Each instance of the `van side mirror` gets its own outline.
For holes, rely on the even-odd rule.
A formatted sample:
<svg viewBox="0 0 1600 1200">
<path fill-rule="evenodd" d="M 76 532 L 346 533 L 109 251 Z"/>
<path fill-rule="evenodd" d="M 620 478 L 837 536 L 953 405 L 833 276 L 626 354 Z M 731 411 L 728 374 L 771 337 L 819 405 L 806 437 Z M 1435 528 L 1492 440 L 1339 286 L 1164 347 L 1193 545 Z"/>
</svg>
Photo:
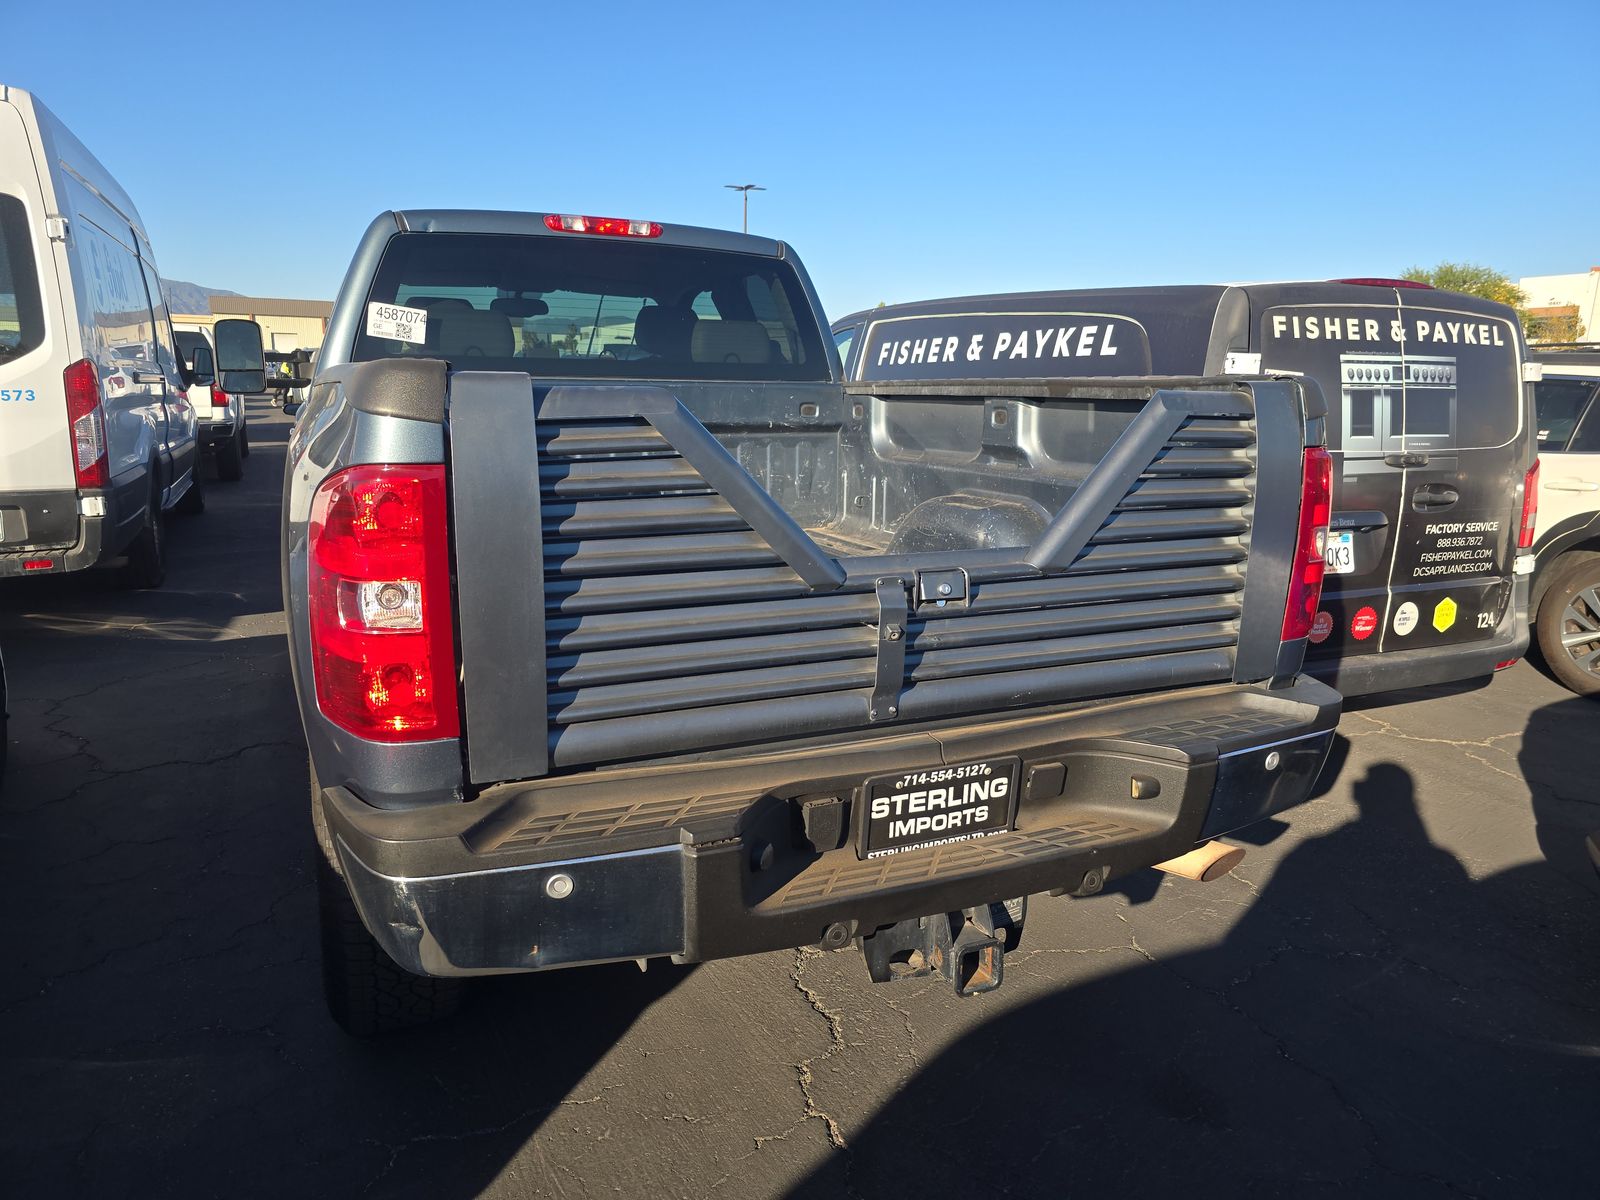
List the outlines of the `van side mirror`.
<svg viewBox="0 0 1600 1200">
<path fill-rule="evenodd" d="M 209 346 L 196 346 L 193 352 L 190 373 L 192 384 L 200 386 L 209 386 L 215 383 L 215 359 Z"/>
<path fill-rule="evenodd" d="M 217 321 L 213 331 L 216 345 L 216 373 L 222 390 L 232 393 L 259 393 L 265 390 L 266 379 L 260 326 L 254 321 L 231 318 Z"/>
</svg>

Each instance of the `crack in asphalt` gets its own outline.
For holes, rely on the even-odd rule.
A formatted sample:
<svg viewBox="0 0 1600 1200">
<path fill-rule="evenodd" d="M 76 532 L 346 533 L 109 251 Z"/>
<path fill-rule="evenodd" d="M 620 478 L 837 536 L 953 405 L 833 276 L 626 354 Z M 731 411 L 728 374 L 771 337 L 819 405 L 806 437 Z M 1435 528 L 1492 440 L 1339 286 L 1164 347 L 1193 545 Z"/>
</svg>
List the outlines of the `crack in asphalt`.
<svg viewBox="0 0 1600 1200">
<path fill-rule="evenodd" d="M 830 1144 L 838 1150 L 847 1150 L 847 1145 L 839 1122 L 817 1104 L 812 1089 L 814 1078 L 812 1067 L 814 1063 L 822 1061 L 845 1048 L 842 1014 L 823 1005 L 819 995 L 804 982 L 801 977 L 807 962 L 813 958 L 820 958 L 823 952 L 813 947 L 803 947 L 797 950 L 790 977 L 793 984 L 814 1011 L 823 1017 L 828 1026 L 829 1045 L 822 1055 L 805 1059 L 794 1065 L 804 1105 L 804 1118 L 823 1121 Z"/>
<path fill-rule="evenodd" d="M 1365 720 L 1379 727 L 1373 730 L 1361 731 L 1342 730 L 1345 736 L 1351 739 L 1379 734 L 1414 743 L 1449 746 L 1462 750 L 1466 757 L 1522 785 L 1528 782 L 1522 774 L 1507 770 L 1468 748 L 1475 747 L 1504 754 L 1508 753 L 1493 744 L 1501 740 L 1523 736 L 1521 730 L 1494 735 L 1484 739 L 1457 739 L 1428 737 L 1406 733 L 1390 722 L 1374 717 L 1367 713 L 1357 711 L 1344 714 Z"/>
</svg>

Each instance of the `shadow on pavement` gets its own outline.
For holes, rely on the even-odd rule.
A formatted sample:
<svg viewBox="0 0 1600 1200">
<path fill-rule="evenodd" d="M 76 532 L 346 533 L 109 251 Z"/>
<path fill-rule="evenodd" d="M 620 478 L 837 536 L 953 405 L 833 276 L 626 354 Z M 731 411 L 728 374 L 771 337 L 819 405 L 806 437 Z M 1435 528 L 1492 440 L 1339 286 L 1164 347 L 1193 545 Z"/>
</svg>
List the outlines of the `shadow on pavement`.
<svg viewBox="0 0 1600 1200">
<path fill-rule="evenodd" d="M 1479 882 L 1429 839 L 1417 812 L 1413 777 L 1394 763 L 1379 763 L 1353 785 L 1360 817 L 1290 852 L 1223 944 L 1099 978 L 1001 1015 L 945 1049 L 793 1194 L 797 1196 L 1112 1195 L 1593 1194 L 1592 1144 L 1600 1107 L 1600 909 L 1544 864 L 1534 863 Z M 1529 734 L 1535 746 L 1567 716 L 1546 708 Z"/>
</svg>

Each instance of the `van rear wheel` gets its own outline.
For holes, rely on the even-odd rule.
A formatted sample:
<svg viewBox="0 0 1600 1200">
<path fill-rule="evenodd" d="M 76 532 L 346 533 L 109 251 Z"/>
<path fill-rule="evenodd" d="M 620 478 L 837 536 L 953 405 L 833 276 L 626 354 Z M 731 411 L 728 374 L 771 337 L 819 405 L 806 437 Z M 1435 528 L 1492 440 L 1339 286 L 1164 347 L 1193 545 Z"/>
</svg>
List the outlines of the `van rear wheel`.
<svg viewBox="0 0 1600 1200">
<path fill-rule="evenodd" d="M 398 965 L 369 933 L 339 871 L 338 861 L 320 802 L 319 787 L 314 768 L 311 772 L 312 817 L 317 843 L 316 861 L 324 995 L 331 1017 L 348 1035 L 369 1038 L 437 1021 L 456 1013 L 463 999 L 464 979 L 417 976 Z"/>
<path fill-rule="evenodd" d="M 165 576 L 165 519 L 160 507 L 159 494 L 153 493 L 146 511 L 144 525 L 127 549 L 127 563 L 120 571 L 120 582 L 127 588 L 145 590 L 161 587 Z"/>
<path fill-rule="evenodd" d="M 1542 654 L 1551 671 L 1564 686 L 1580 695 L 1600 695 L 1600 556 L 1584 555 L 1557 567 L 1543 595 L 1535 623 L 1535 633 Z"/>
</svg>

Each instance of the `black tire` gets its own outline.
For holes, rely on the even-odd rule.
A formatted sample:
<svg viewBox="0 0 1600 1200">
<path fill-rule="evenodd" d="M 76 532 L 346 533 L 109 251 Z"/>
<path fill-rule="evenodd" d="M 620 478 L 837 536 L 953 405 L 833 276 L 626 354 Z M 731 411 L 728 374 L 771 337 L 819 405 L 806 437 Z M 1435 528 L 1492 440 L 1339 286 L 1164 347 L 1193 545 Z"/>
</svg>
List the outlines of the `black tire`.
<svg viewBox="0 0 1600 1200">
<path fill-rule="evenodd" d="M 250 446 L 248 434 L 248 427 L 241 417 L 241 456 L 247 459 L 250 454 Z"/>
<path fill-rule="evenodd" d="M 146 510 L 143 527 L 127 548 L 127 562 L 120 572 L 120 584 L 131 589 L 146 590 L 160 587 L 165 577 L 165 517 L 160 508 L 159 493 L 153 492 Z"/>
<path fill-rule="evenodd" d="M 1554 566 L 1552 575 L 1541 600 L 1535 623 L 1535 636 L 1547 666 L 1561 683 L 1576 694 L 1589 696 L 1600 695 L 1600 557 L 1586 555 Z M 1593 639 L 1581 641 L 1573 640 L 1591 634 Z"/>
<path fill-rule="evenodd" d="M 193 516 L 203 514 L 205 510 L 205 499 L 203 473 L 203 464 L 201 456 L 197 453 L 190 486 L 174 510 L 178 513 L 187 516 Z"/>
<path fill-rule="evenodd" d="M 312 815 L 317 844 L 316 860 L 324 995 L 330 1015 L 344 1031 L 354 1037 L 369 1038 L 438 1021 L 454 1014 L 461 1006 L 465 982 L 457 978 L 437 978 L 414 975 L 395 963 L 368 931 L 338 869 L 337 860 L 319 800 L 316 776 L 312 771 Z"/>
<path fill-rule="evenodd" d="M 218 478 L 226 482 L 237 482 L 242 479 L 244 451 L 242 445 L 243 435 L 242 429 L 225 443 L 217 445 L 215 452 Z"/>
</svg>

